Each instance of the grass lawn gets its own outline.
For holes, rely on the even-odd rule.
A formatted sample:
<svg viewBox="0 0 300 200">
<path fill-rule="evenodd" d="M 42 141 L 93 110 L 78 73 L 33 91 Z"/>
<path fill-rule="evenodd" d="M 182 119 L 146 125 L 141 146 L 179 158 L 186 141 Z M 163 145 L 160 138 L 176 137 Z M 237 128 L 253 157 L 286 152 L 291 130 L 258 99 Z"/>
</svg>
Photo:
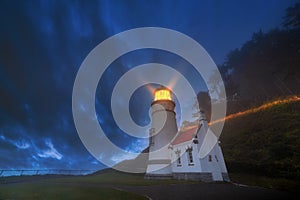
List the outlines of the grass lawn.
<svg viewBox="0 0 300 200">
<path fill-rule="evenodd" d="M 121 199 L 119 200 L 133 199 L 144 200 L 148 198 L 132 193 L 118 190 L 113 188 L 97 187 L 93 187 L 82 185 L 63 184 L 47 183 L 32 183 L 30 184 L 14 184 L 4 185 L 0 186 L 0 199 L 26 199 L 30 200 L 49 199 L 53 199 L 57 200 L 62 199 L 67 200 L 72 199 L 105 199 L 103 200 L 112 199 Z"/>
<path fill-rule="evenodd" d="M 197 181 L 183 180 L 148 180 L 144 179 L 144 175 L 138 174 L 131 174 L 114 171 L 115 172 L 109 172 L 98 174 L 91 175 L 87 176 L 67 177 L 63 178 L 51 179 L 48 181 L 54 182 L 69 183 L 73 182 L 82 183 L 89 183 L 103 185 L 141 185 L 139 186 L 146 185 L 155 185 L 168 184 L 189 183 L 189 184 L 193 183 L 197 183 Z"/>
<path fill-rule="evenodd" d="M 13 177 L 4 177 L 0 178 L 0 196 L 0 200 L 5 199 L 82 199 L 148 199 L 145 197 L 118 189 L 118 185 L 132 185 L 136 186 L 141 185 L 158 185 L 165 184 L 188 183 L 198 183 L 194 181 L 164 180 L 145 180 L 143 175 L 139 175 L 122 173 L 115 171 L 108 172 L 84 176 L 63 176 L 59 177 L 55 176 L 35 176 Z M 2 184 L 4 183 L 10 183 L 8 184 Z"/>
<path fill-rule="evenodd" d="M 299 192 L 300 186 L 300 181 L 288 180 L 289 179 L 279 178 L 272 178 L 264 176 L 240 173 L 230 173 L 229 175 L 232 182 L 252 186 L 256 186 L 273 189 L 283 190 L 293 192 Z"/>
</svg>

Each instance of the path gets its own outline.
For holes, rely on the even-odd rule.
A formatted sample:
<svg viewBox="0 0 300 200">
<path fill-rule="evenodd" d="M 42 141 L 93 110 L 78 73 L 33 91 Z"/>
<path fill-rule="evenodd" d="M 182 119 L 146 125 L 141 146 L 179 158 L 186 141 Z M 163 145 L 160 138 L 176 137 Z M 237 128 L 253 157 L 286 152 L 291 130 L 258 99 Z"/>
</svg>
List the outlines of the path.
<svg viewBox="0 0 300 200">
<path fill-rule="evenodd" d="M 149 197 L 153 200 L 195 200 L 199 199 L 208 200 L 271 200 L 290 199 L 288 200 L 298 199 L 296 194 L 261 188 L 253 187 L 239 186 L 227 183 L 201 183 L 197 184 L 187 184 L 165 185 L 139 186 L 119 186 L 119 188 Z"/>
</svg>

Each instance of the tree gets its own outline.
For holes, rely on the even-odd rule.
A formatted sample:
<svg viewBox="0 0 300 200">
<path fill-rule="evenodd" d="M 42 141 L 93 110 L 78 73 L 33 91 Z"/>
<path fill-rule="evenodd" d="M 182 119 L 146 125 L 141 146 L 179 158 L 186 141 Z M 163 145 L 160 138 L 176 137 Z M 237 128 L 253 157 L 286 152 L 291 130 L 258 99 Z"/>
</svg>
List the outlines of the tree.
<svg viewBox="0 0 300 200">
<path fill-rule="evenodd" d="M 256 104 L 260 104 L 265 101 L 281 96 L 291 95 L 300 93 L 299 83 L 300 85 L 300 36 L 300 3 L 298 3 L 286 10 L 286 14 L 283 23 L 286 29 L 281 29 L 277 28 L 265 33 L 260 30 L 256 33 L 253 34 L 252 39 L 246 42 L 240 49 L 236 49 L 228 54 L 226 61 L 220 68 L 223 80 L 224 80 L 226 89 L 227 96 L 229 101 L 234 100 L 233 104 L 239 104 L 241 108 L 245 109 Z"/>
<path fill-rule="evenodd" d="M 204 91 L 200 91 L 197 95 L 197 101 L 194 103 L 197 104 L 198 102 L 199 108 L 198 112 L 202 111 L 205 112 L 207 120 L 209 121 L 211 117 L 211 99 L 209 93 Z M 199 117 L 199 113 L 196 113 L 193 115 Z"/>
<path fill-rule="evenodd" d="M 284 20 L 283 24 L 286 28 L 291 29 L 300 29 L 300 3 L 298 3 L 293 6 L 286 9 L 286 15 L 284 16 Z"/>
</svg>

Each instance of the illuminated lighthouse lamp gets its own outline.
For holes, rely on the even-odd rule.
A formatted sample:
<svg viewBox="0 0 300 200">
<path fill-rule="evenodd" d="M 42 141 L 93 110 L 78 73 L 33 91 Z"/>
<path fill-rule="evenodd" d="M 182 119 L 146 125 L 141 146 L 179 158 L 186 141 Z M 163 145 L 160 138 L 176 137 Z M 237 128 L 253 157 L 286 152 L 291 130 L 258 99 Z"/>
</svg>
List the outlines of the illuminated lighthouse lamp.
<svg viewBox="0 0 300 200">
<path fill-rule="evenodd" d="M 172 100 L 171 95 L 171 93 L 169 89 L 162 87 L 158 89 L 155 92 L 154 97 L 154 101 L 163 100 Z"/>
</svg>

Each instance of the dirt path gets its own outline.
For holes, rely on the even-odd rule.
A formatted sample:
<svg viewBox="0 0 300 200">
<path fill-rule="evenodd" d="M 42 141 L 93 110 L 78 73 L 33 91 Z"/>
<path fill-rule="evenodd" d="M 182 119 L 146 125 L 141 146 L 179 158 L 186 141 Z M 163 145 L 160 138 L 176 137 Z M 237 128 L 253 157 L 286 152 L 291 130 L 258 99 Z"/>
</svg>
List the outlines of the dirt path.
<svg viewBox="0 0 300 200">
<path fill-rule="evenodd" d="M 153 200 L 195 200 L 199 199 L 208 200 L 274 200 L 287 199 L 291 200 L 294 199 L 298 199 L 297 194 L 293 194 L 279 191 L 255 187 L 238 186 L 233 184 L 215 183 L 200 183 L 198 184 L 187 184 L 165 185 L 141 186 L 119 186 L 119 188 L 149 197 Z"/>
</svg>

